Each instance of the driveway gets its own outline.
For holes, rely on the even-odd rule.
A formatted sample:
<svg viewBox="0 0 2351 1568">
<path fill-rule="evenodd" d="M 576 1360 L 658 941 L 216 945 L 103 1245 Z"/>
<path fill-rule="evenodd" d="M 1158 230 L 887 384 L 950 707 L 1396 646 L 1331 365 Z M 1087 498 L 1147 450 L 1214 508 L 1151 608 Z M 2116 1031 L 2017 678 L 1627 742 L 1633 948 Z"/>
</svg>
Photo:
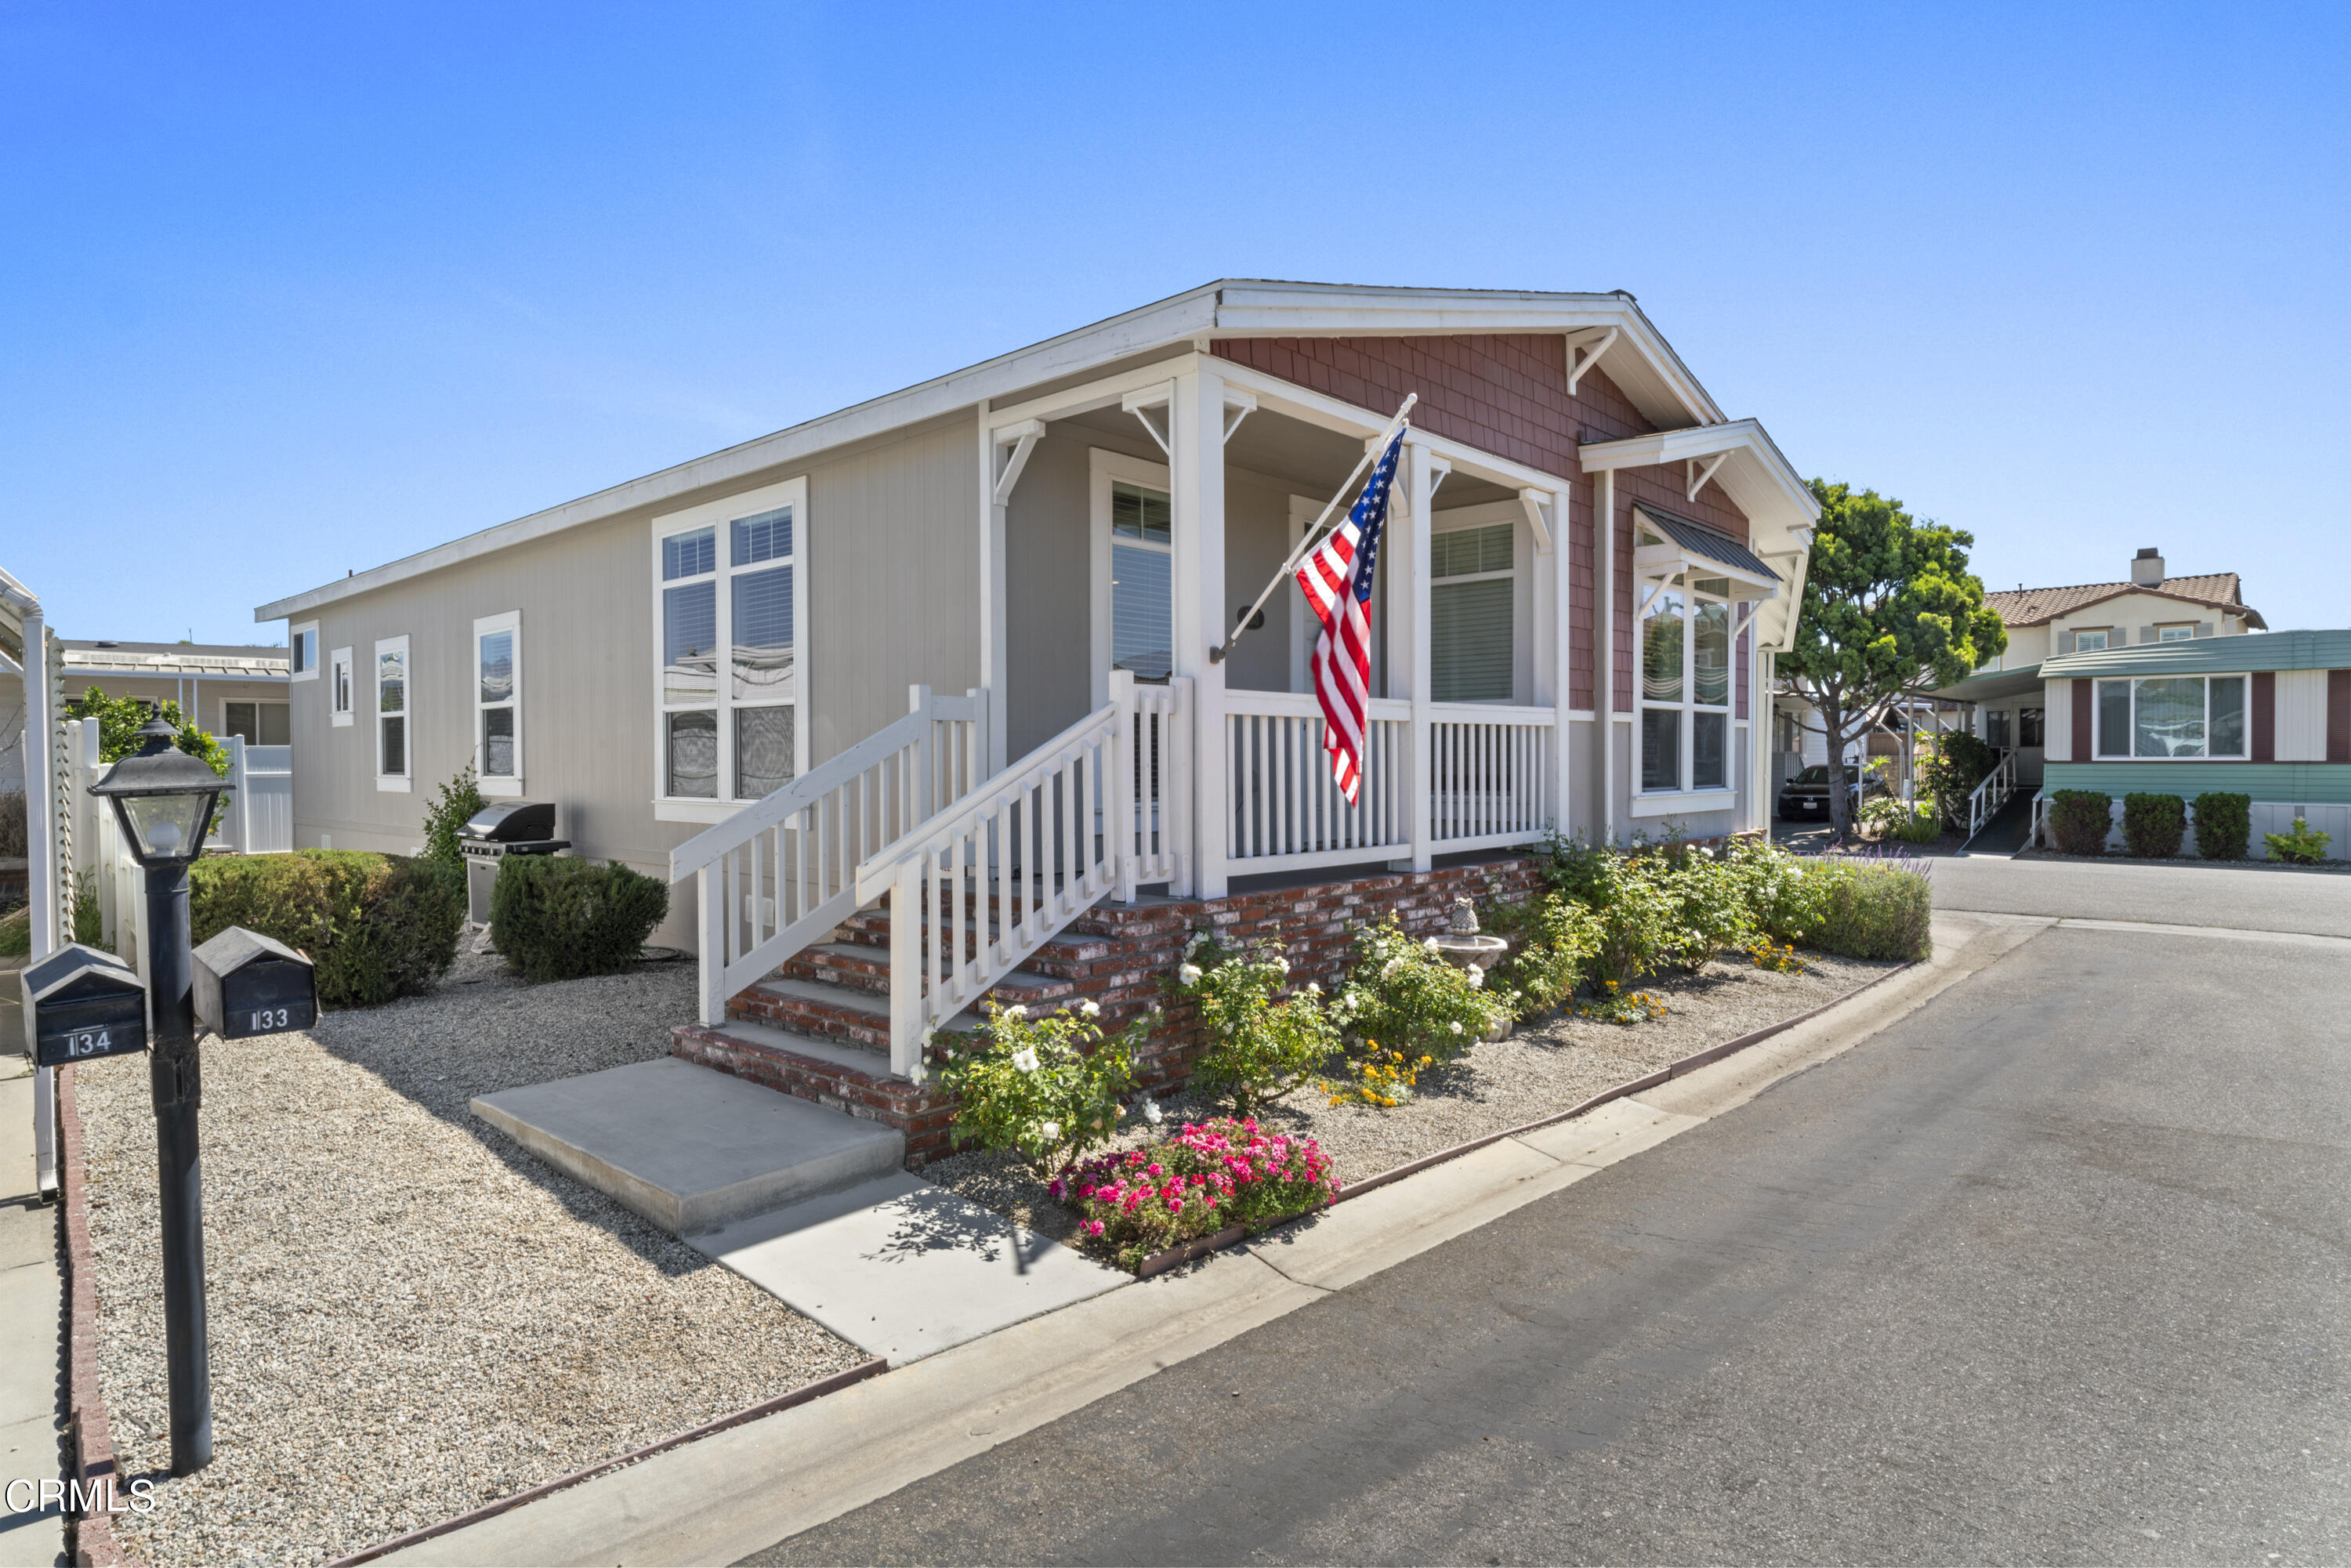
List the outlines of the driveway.
<svg viewBox="0 0 2351 1568">
<path fill-rule="evenodd" d="M 1647 1153 L 753 1558 L 754 1563 L 1384 1561 L 2329 1562 L 2351 1552 L 2351 1073 L 2340 1020 L 2351 1011 L 2351 945 L 2277 935 L 2222 940 L 2124 927 L 2055 925 L 1851 1051 Z M 2350 926 L 2343 881 L 2210 870 L 1945 862 L 1933 873 L 1947 904 L 2124 919 L 2240 919 L 2273 932 Z"/>
</svg>

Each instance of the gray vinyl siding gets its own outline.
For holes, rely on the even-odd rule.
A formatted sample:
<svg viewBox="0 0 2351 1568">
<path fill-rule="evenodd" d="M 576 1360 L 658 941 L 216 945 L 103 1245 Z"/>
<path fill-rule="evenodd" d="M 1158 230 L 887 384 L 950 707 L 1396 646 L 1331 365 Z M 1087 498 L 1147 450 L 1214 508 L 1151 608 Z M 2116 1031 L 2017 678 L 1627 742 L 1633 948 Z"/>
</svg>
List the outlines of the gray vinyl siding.
<svg viewBox="0 0 2351 1568">
<path fill-rule="evenodd" d="M 1165 455 L 1147 444 L 1113 441 L 1082 425 L 1060 421 L 1037 443 L 1007 508 L 1005 549 L 1008 605 L 1005 644 L 1008 671 L 1006 760 L 1018 758 L 1085 716 L 1091 706 L 1091 449 L 1100 448 L 1164 464 Z"/>
<path fill-rule="evenodd" d="M 665 879 L 668 851 L 702 830 L 698 823 L 657 821 L 651 510 L 552 536 L 324 607 L 319 613 L 320 660 L 346 645 L 354 651 L 354 723 L 331 726 L 327 679 L 293 685 L 297 845 L 413 852 L 429 800 L 474 755 L 471 633 L 475 619 L 519 610 L 523 796 L 559 805 L 559 831 L 586 858 L 618 861 Z M 807 476 L 809 722 L 812 761 L 820 762 L 904 713 L 911 683 L 957 694 L 978 682 L 977 460 L 974 423 L 959 417 L 826 459 L 757 476 L 758 486 Z M 410 637 L 410 793 L 376 789 L 372 655 L 376 641 Z M 692 947 L 690 888 L 679 888 L 659 941 Z M 660 516 L 714 497 L 688 491 L 661 504 Z"/>
</svg>

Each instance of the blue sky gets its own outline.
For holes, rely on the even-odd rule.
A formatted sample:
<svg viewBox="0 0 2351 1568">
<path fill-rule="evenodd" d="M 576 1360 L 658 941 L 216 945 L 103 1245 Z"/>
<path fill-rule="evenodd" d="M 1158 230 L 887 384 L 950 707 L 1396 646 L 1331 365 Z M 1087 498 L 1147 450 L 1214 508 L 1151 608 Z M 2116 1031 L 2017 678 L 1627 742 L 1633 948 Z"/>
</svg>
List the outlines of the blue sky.
<svg viewBox="0 0 2351 1568">
<path fill-rule="evenodd" d="M 1973 534 L 1987 586 L 2114 580 L 2137 546 L 2161 546 L 2174 572 L 2237 570 L 2273 626 L 2351 624 L 2351 514 L 2339 468 L 2350 239 L 2344 9 L 1292 6 L 272 5 L 143 7 L 80 3 L 1 6 L 0 561 L 41 594 L 67 635 L 275 642 L 254 605 L 1224 276 L 1633 292 L 1730 414 L 1760 416 L 1801 471 L 1869 485 Z"/>
</svg>

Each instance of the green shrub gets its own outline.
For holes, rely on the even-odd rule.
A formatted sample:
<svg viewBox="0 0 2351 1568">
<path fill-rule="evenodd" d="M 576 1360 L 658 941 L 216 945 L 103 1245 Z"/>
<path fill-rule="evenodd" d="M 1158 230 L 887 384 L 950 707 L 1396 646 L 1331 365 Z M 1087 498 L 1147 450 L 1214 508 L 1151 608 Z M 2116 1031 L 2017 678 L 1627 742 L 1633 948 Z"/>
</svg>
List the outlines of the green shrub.
<svg viewBox="0 0 2351 1568">
<path fill-rule="evenodd" d="M 2311 828 L 2304 818 L 2296 816 L 2288 833 L 2264 833 L 2264 841 L 2272 858 L 2295 864 L 2319 864 L 2325 859 L 2332 835 Z"/>
<path fill-rule="evenodd" d="M 1810 874 L 1810 869 L 1819 863 L 1760 841 L 1735 841 L 1724 863 L 1739 885 L 1751 927 L 1760 935 L 1783 944 L 1807 940 L 1819 927 L 1823 917 L 1825 880 Z"/>
<path fill-rule="evenodd" d="M 2250 838 L 2252 797 L 2246 793 L 2208 792 L 2198 795 L 2192 803 L 2197 847 L 2200 857 L 2210 860 L 2240 860 L 2246 857 Z"/>
<path fill-rule="evenodd" d="M 30 852 L 28 800 L 23 790 L 0 791 L 0 859 L 28 858 Z"/>
<path fill-rule="evenodd" d="M 659 881 L 618 863 L 598 864 L 581 859 L 536 855 L 503 857 L 492 894 L 491 933 L 494 946 L 526 978 L 549 982 L 625 971 L 640 957 L 647 938 L 667 914 L 669 889 Z"/>
<path fill-rule="evenodd" d="M 1595 907 L 1606 902 L 1616 866 L 1624 857 L 1611 848 L 1590 844 L 1580 838 L 1562 838 L 1554 833 L 1547 839 L 1541 872 L 1552 891 Z"/>
<path fill-rule="evenodd" d="M 1931 886 L 1928 874 L 1896 861 L 1826 860 L 1813 861 L 1807 873 L 1821 880 L 1823 893 L 1821 924 L 1810 939 L 1812 946 L 1829 953 L 1863 959 L 1919 960 L 1931 956 Z"/>
<path fill-rule="evenodd" d="M 145 742 L 139 731 L 152 718 L 160 716 L 175 730 L 175 747 L 204 761 L 224 779 L 231 769 L 227 747 L 183 713 L 177 702 L 130 697 L 109 698 L 98 685 L 90 685 L 79 699 L 69 699 L 65 706 L 66 717 L 74 720 L 91 717 L 99 719 L 100 762 L 108 765 L 140 751 Z M 214 831 L 229 812 L 233 793 L 225 789 L 216 799 L 212 821 L 206 825 L 205 837 Z"/>
<path fill-rule="evenodd" d="M 2062 789 L 2053 793 L 2049 821 L 2051 833 L 2060 852 L 2074 855 L 2102 855 L 2112 824 L 2112 797 L 2099 791 Z"/>
<path fill-rule="evenodd" d="M 2127 853 L 2138 858 L 2169 858 L 2178 854 L 2186 831 L 2186 810 L 2184 799 L 2175 794 L 2154 792 L 2131 792 L 2125 795 L 2122 828 Z"/>
<path fill-rule="evenodd" d="M 209 857 L 191 866 L 191 928 L 198 944 L 231 925 L 245 926 L 306 952 L 313 961 L 320 1003 L 329 1007 L 374 1005 L 428 989 L 454 961 L 465 918 L 463 879 L 434 862 L 354 851 L 304 850 L 284 854 Z"/>
<path fill-rule="evenodd" d="M 1917 769 L 1922 786 L 1933 798 L 1940 816 L 1957 824 L 1964 824 L 1966 805 L 1975 787 L 1995 768 L 1998 759 L 1996 749 L 1980 737 L 1957 732 L 1941 735 L 1921 744 Z"/>
<path fill-rule="evenodd" d="M 1564 1004 L 1581 984 L 1586 967 L 1600 946 L 1599 921 L 1587 904 L 1552 892 L 1520 904 L 1496 904 L 1487 925 L 1499 935 L 1517 935 L 1522 941 L 1518 952 L 1496 968 L 1507 996 L 1515 993 L 1514 1011 L 1520 1020 L 1531 1019 Z"/>
<path fill-rule="evenodd" d="M 439 786 L 436 799 L 428 805 L 423 817 L 422 853 L 423 857 L 462 872 L 464 862 L 461 847 L 462 831 L 466 821 L 483 810 L 487 801 L 479 789 L 475 770 L 469 761 L 455 777 Z"/>
<path fill-rule="evenodd" d="M 1278 996 L 1287 985 L 1290 964 L 1278 951 L 1262 951 L 1253 959 L 1227 955 L 1212 942 L 1196 936 L 1172 989 L 1195 1002 L 1207 1039 L 1205 1051 L 1194 1063 L 1191 1084 L 1212 1096 L 1228 1100 L 1241 1116 L 1311 1081 L 1340 1047 L 1339 1030 L 1325 1013 L 1320 986 L 1312 984 L 1285 998 Z"/>
<path fill-rule="evenodd" d="M 1416 1056 L 1426 1054 L 1446 1061 L 1506 1021 L 1513 1009 L 1510 1001 L 1484 988 L 1484 976 L 1474 968 L 1459 968 L 1438 958 L 1432 939 L 1416 941 L 1405 936 L 1394 914 L 1357 932 L 1359 960 L 1332 1009 L 1332 1020 L 1356 1040 Z"/>
<path fill-rule="evenodd" d="M 989 1023 L 978 1036 L 948 1044 L 937 1082 L 956 1102 L 951 1133 L 956 1146 L 976 1144 L 991 1150 L 1013 1149 L 1040 1175 L 1054 1176 L 1112 1136 L 1124 1110 L 1120 1098 L 1134 1086 L 1133 1054 L 1152 1028 L 1153 1016 L 1139 1019 L 1118 1036 L 1105 1037 L 1097 1023 L 1100 1005 L 1088 1001 L 1032 1019 L 1024 1007 L 989 1008 Z"/>
<path fill-rule="evenodd" d="M 26 904 L 0 916 L 0 957 L 28 956 L 30 947 L 30 905 Z"/>
</svg>

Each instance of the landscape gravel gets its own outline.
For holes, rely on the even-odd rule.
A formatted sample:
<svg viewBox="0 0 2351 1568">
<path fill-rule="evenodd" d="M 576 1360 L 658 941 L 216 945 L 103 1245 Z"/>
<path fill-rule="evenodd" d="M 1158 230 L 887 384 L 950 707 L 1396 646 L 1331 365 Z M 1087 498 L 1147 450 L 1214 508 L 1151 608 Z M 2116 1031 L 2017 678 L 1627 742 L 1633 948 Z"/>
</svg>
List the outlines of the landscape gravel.
<svg viewBox="0 0 2351 1568">
<path fill-rule="evenodd" d="M 1447 1065 L 1422 1072 L 1414 1097 L 1395 1107 L 1329 1103 L 1329 1095 L 1309 1084 L 1259 1112 L 1259 1126 L 1313 1138 L 1331 1157 L 1342 1182 L 1358 1181 L 1482 1135 L 1527 1124 L 1707 1048 L 1822 1006 L 1896 965 L 1805 953 L 1802 973 L 1764 971 L 1743 960 L 1713 962 L 1697 975 L 1646 981 L 1640 988 L 1665 1004 L 1667 1015 L 1625 1025 L 1562 1014 L 1521 1026 L 1505 1040 L 1479 1043 Z M 1075 1217 L 1051 1199 L 1041 1182 L 1010 1153 L 972 1151 L 931 1163 L 921 1174 L 1044 1235 L 1076 1245 Z M 1137 1117 L 1125 1122 L 1113 1147 L 1134 1147 L 1171 1134 L 1185 1122 L 1229 1113 L 1213 1102 L 1186 1091 L 1160 1101 L 1165 1121 L 1155 1130 Z"/>
<path fill-rule="evenodd" d="M 670 1026 L 694 1013 L 691 964 L 642 965 L 635 973 L 536 987 L 507 975 L 498 958 L 466 956 L 435 993 L 378 1009 L 329 1012 L 310 1033 L 203 1043 L 202 1155 L 216 1459 L 194 1478 L 170 1479 L 153 1124 L 143 1058 L 110 1059 L 76 1069 L 86 1132 L 101 1332 L 101 1375 L 126 1477 L 155 1479 L 158 1507 L 120 1516 L 125 1547 L 154 1565 L 322 1563 L 541 1483 L 858 1364 L 863 1354 L 603 1196 L 559 1176 L 468 1113 L 473 1095 L 663 1056 Z"/>
</svg>

